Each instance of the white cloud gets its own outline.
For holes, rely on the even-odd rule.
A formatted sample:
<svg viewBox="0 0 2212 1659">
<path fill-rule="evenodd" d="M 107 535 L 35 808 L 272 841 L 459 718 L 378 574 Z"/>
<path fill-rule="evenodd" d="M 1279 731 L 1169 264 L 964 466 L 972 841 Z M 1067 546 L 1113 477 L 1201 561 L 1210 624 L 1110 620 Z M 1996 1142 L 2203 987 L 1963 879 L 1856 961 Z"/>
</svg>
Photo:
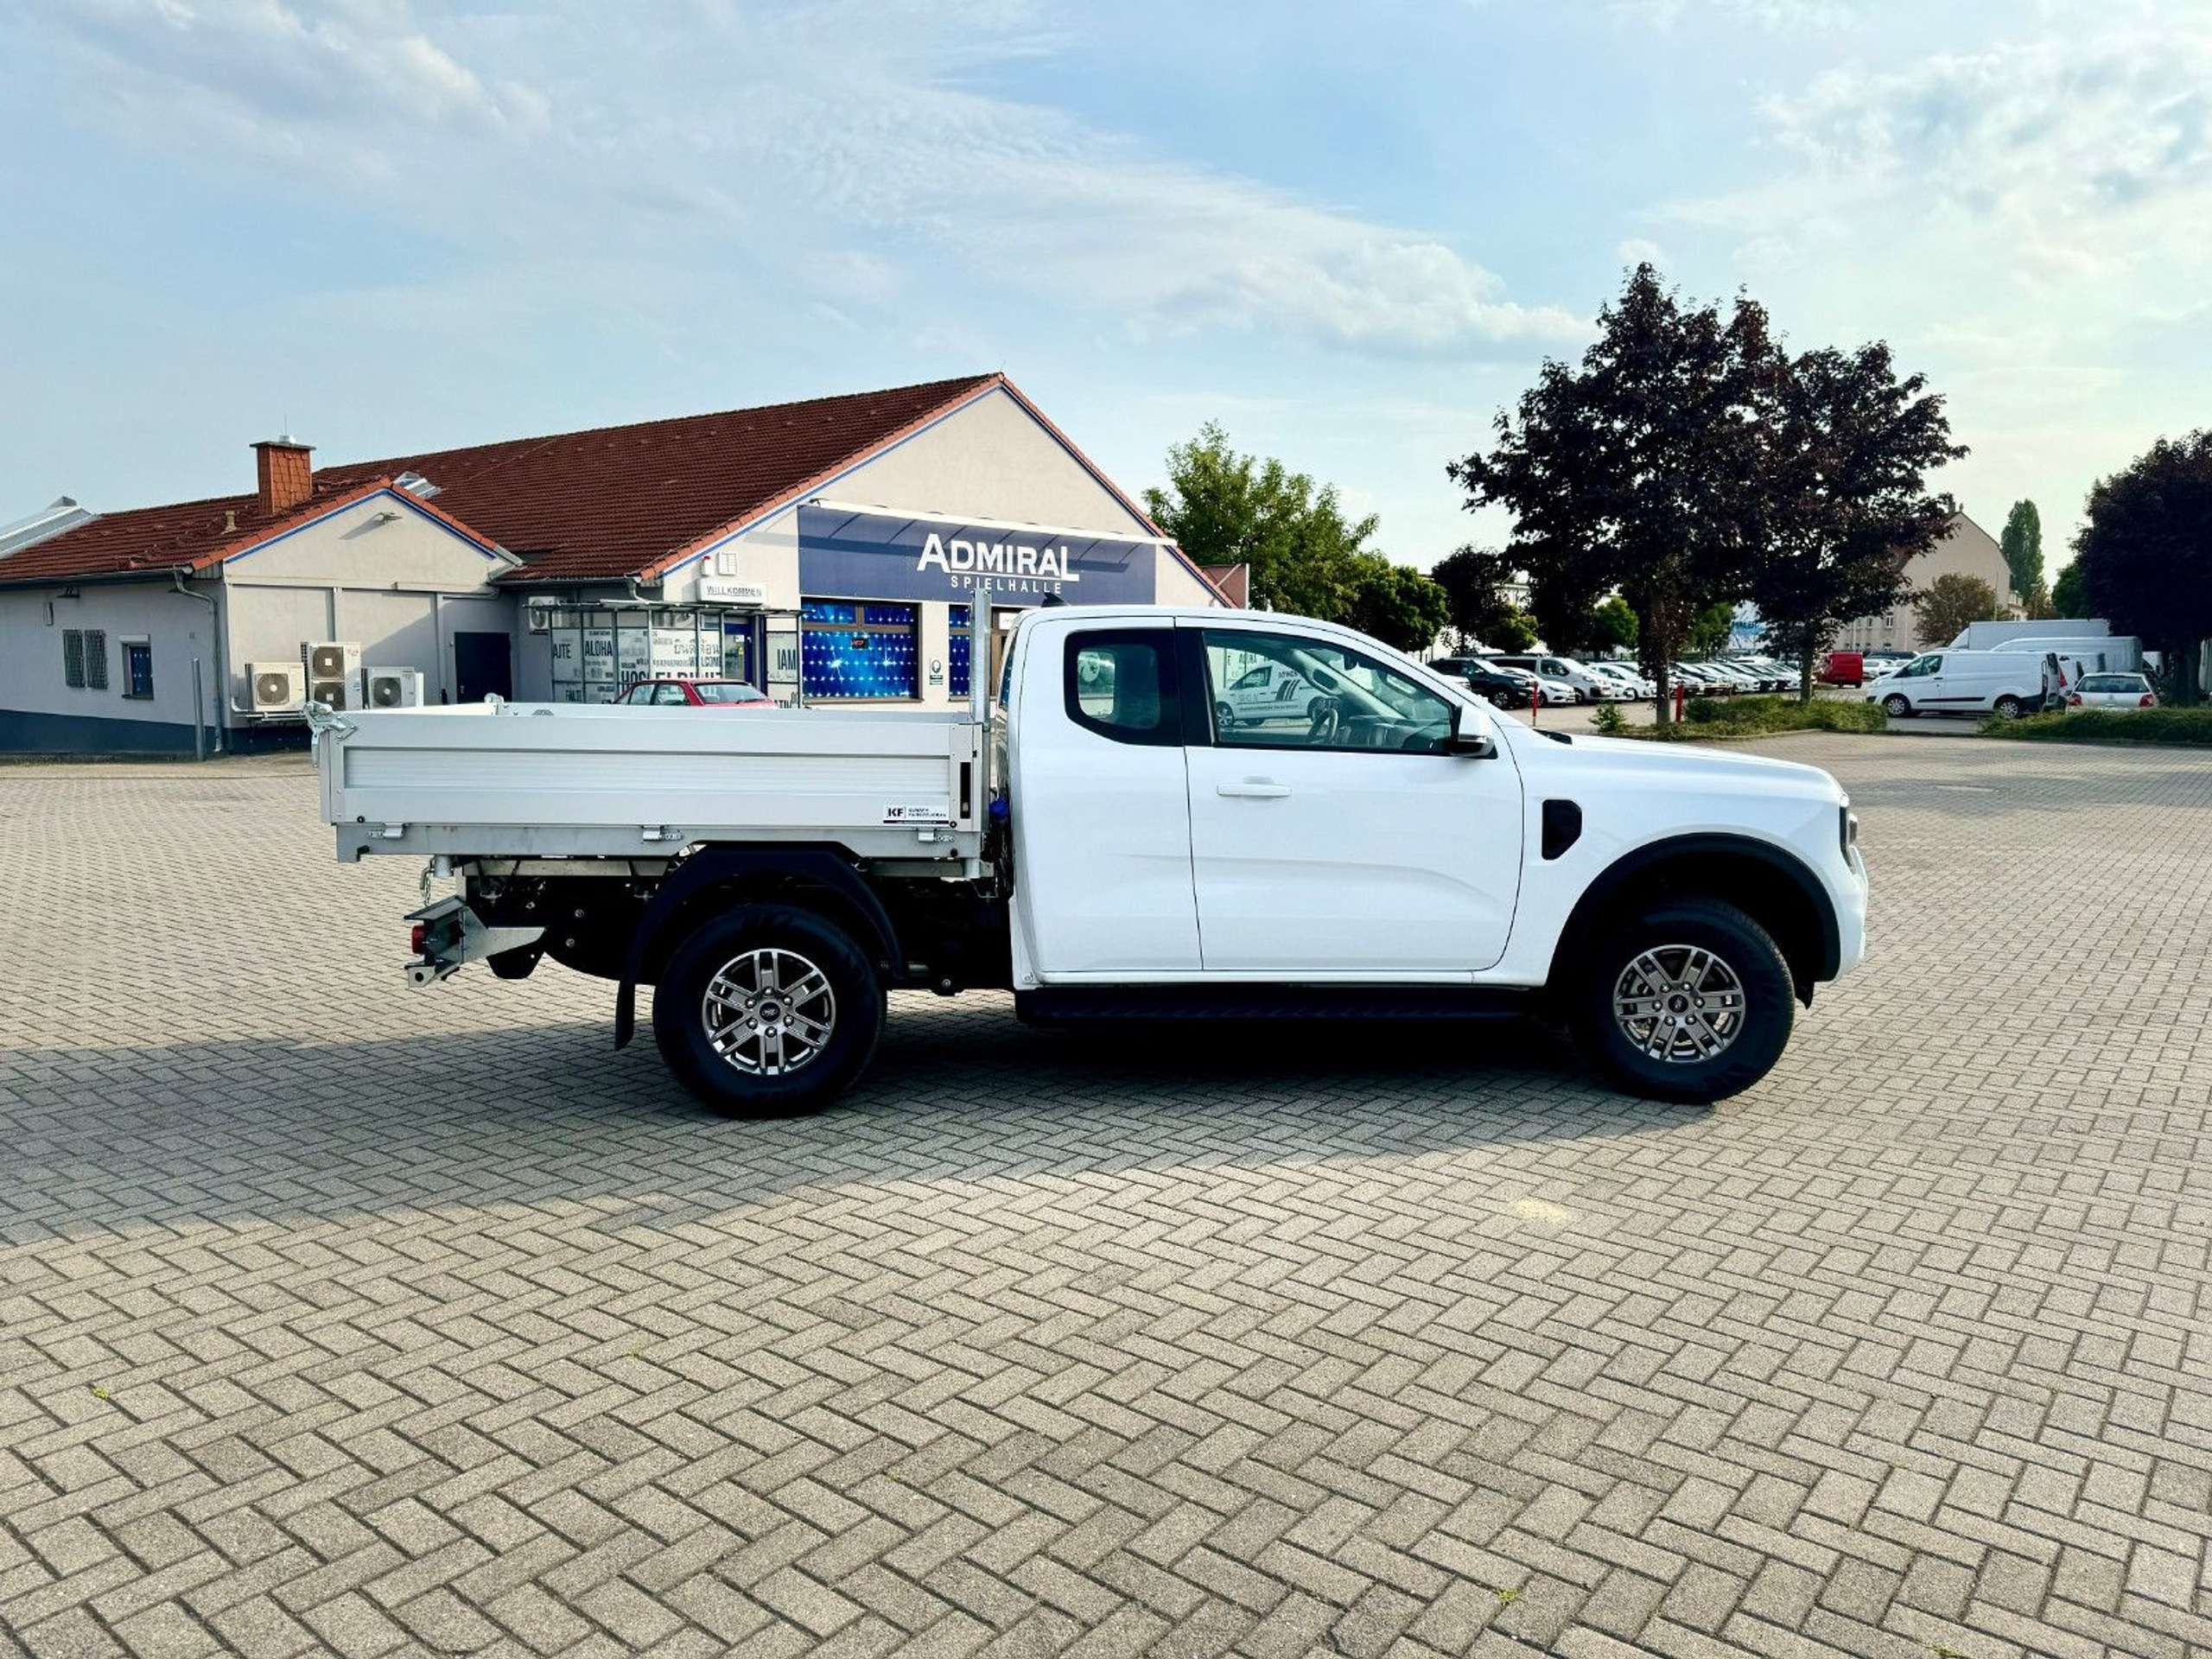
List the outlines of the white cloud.
<svg viewBox="0 0 2212 1659">
<path fill-rule="evenodd" d="M 2052 39 L 1934 54 L 1897 69 L 1828 71 L 1796 94 L 1767 98 L 1759 107 L 1765 144 L 1783 163 L 1778 175 L 1751 189 L 1676 205 L 1677 218 L 1734 231 L 1750 245 L 1802 263 L 1829 259 L 1848 245 L 1853 264 L 1936 305 L 1956 305 L 1969 294 L 1980 309 L 2024 298 L 2074 313 L 2067 321 L 2104 330 L 2202 296 L 2203 261 L 2212 245 L 2212 29 L 2139 29 L 2085 41 Z"/>
<path fill-rule="evenodd" d="M 440 9 L 412 0 L 339 0 L 311 9 L 276 0 L 97 0 L 48 22 L 89 92 L 120 125 L 199 156 L 250 158 L 293 184 L 351 190 L 489 255 L 588 259 L 607 247 L 650 245 L 671 265 L 767 277 L 810 291 L 843 315 L 905 289 L 904 265 L 955 277 L 980 289 L 1035 296 L 1152 336 L 1211 330 L 1276 331 L 1371 353 L 1490 351 L 1509 342 L 1575 339 L 1587 325 L 1561 310 L 1513 299 L 1496 276 L 1436 234 L 1387 224 L 1169 156 L 1079 122 L 1046 103 L 984 90 L 993 69 L 1048 62 L 1065 44 L 1018 0 L 973 0 L 966 5 L 827 3 L 760 10 L 699 0 L 681 14 L 607 12 L 584 0 L 547 19 Z"/>
<path fill-rule="evenodd" d="M 1615 250 L 1616 257 L 1624 264 L 1631 267 L 1648 262 L 1663 272 L 1669 263 L 1666 251 L 1656 243 L 1643 238 L 1628 238 L 1618 243 Z"/>
<path fill-rule="evenodd" d="M 2043 13 L 2047 35 L 1937 51 L 1882 67 L 1840 67 L 1757 103 L 1749 156 L 1766 161 L 1768 176 L 1738 190 L 1676 202 L 1659 214 L 1687 238 L 1716 234 L 1730 244 L 1728 266 L 1789 325 L 1826 327 L 1835 335 L 1890 337 L 1907 366 L 1930 370 L 1974 457 L 1943 477 L 1978 512 L 1999 515 L 2015 496 L 2037 495 L 2059 542 L 2093 475 L 2120 466 L 2160 430 L 2200 420 L 2201 385 L 2176 359 L 2204 345 L 2205 270 L 2212 265 L 2212 23 L 2202 10 L 2135 6 L 2121 28 L 2088 14 Z"/>
</svg>

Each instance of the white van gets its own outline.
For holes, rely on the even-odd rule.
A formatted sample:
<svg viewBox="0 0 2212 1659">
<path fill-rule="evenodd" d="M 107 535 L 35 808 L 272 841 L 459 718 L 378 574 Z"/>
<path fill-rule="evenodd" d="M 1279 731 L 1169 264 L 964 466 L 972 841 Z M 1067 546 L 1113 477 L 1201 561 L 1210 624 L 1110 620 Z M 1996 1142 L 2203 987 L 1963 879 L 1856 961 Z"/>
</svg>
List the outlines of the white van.
<svg viewBox="0 0 2212 1659">
<path fill-rule="evenodd" d="M 1610 677 L 1595 673 L 1587 666 L 1571 658 L 1540 653 L 1518 653 L 1493 657 L 1492 661 L 1506 666 L 1519 668 L 1548 680 L 1563 683 L 1572 689 L 1578 702 L 1624 700 L 1623 690 Z"/>
<path fill-rule="evenodd" d="M 2137 672 L 2143 671 L 2143 652 L 2139 636 L 2064 636 L 2026 637 L 2004 641 L 1989 649 L 1998 652 L 2049 652 L 2079 660 L 2088 671 L 2098 673 Z"/>
<path fill-rule="evenodd" d="M 2010 719 L 2043 710 L 2071 679 L 2051 652 L 1945 650 L 1921 654 L 1866 688 L 1865 700 L 1879 702 L 1891 718 L 1939 713 L 1983 715 L 1993 712 Z"/>
</svg>

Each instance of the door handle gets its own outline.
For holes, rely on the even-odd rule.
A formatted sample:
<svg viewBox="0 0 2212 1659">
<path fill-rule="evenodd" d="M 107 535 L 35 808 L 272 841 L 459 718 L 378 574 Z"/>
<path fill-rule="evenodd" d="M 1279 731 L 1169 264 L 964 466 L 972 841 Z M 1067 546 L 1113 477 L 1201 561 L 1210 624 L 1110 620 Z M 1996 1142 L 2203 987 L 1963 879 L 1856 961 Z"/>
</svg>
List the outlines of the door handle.
<svg viewBox="0 0 2212 1659">
<path fill-rule="evenodd" d="M 1269 799 L 1288 797 L 1292 791 L 1290 786 L 1266 779 L 1252 778 L 1236 781 L 1225 781 L 1217 785 L 1217 792 L 1220 797 Z"/>
</svg>

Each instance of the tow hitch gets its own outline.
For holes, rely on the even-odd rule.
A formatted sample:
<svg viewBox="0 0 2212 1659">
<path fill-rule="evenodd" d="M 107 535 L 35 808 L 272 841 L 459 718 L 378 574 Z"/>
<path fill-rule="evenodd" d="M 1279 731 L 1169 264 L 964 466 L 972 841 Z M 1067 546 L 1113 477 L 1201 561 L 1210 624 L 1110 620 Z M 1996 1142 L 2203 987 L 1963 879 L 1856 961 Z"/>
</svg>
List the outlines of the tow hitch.
<svg viewBox="0 0 2212 1659">
<path fill-rule="evenodd" d="M 410 986 L 421 989 L 449 977 L 466 963 L 536 944 L 546 930 L 542 926 L 486 926 L 461 896 L 448 896 L 405 918 L 413 925 L 411 941 L 416 956 L 406 964 Z"/>
</svg>

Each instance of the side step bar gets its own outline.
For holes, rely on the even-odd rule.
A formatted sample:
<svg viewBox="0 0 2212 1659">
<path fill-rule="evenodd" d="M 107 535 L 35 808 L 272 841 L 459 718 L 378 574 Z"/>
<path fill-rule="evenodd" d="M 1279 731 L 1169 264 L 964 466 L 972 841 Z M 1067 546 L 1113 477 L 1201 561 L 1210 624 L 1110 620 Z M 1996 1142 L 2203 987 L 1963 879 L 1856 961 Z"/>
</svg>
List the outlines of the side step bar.
<svg viewBox="0 0 2212 1659">
<path fill-rule="evenodd" d="M 1326 1020 L 1445 1020 L 1521 1018 L 1539 1012 L 1542 999 L 1541 990 L 1459 986 L 1316 986 L 1186 983 L 1168 985 L 1047 987 L 1015 993 L 1016 1015 L 1027 1022 L 1046 1025 L 1121 1020 L 1149 1021 Z"/>
</svg>

